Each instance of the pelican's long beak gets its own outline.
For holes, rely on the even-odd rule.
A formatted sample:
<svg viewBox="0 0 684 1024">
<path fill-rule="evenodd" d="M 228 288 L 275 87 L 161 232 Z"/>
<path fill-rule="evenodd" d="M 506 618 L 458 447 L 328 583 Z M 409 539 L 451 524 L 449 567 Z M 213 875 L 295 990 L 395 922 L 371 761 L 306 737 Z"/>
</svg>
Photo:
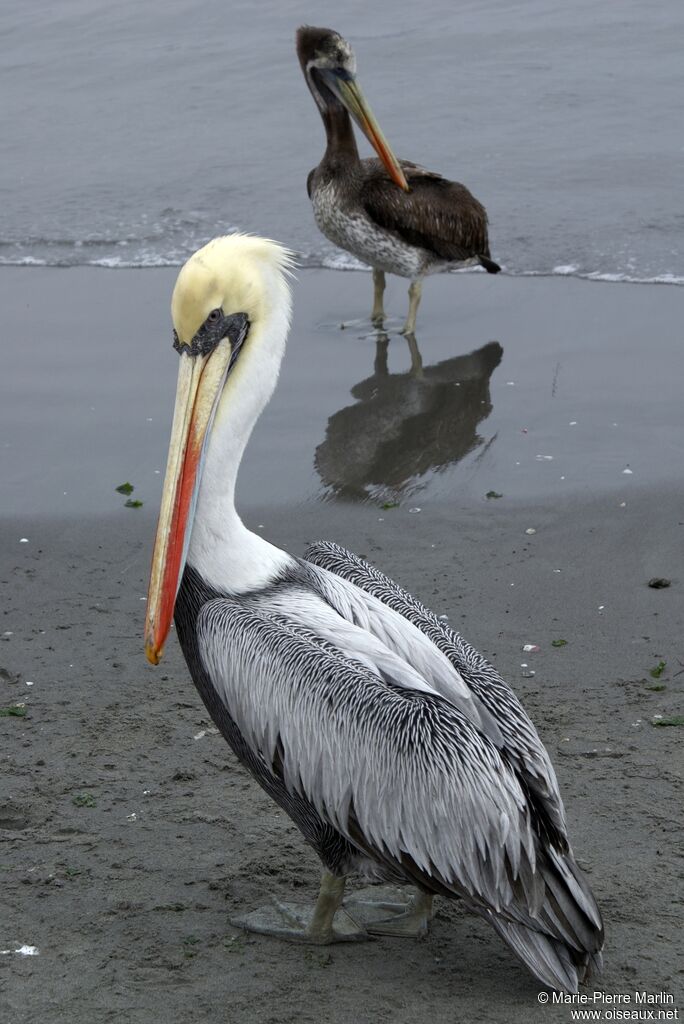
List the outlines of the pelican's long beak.
<svg viewBox="0 0 684 1024">
<path fill-rule="evenodd" d="M 390 147 L 366 100 L 359 84 L 354 75 L 343 69 L 329 70 L 320 70 L 327 84 L 349 112 L 374 148 L 392 179 L 403 190 L 409 192 L 409 186 L 400 164 Z"/>
<path fill-rule="evenodd" d="M 248 325 L 247 318 L 240 314 L 241 320 L 208 354 L 187 345 L 180 346 L 181 350 L 173 423 L 160 511 L 154 547 L 146 610 L 145 639 L 146 656 L 152 664 L 158 664 L 171 626 L 176 598 L 186 560 L 200 479 L 204 451 L 220 396 L 228 373 L 247 333 Z"/>
</svg>

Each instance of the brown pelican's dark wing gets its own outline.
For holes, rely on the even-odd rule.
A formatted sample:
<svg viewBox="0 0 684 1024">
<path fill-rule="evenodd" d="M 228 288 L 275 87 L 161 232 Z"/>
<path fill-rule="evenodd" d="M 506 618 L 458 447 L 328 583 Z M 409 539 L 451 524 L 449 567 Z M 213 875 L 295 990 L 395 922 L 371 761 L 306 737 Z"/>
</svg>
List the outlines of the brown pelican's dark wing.
<svg viewBox="0 0 684 1024">
<path fill-rule="evenodd" d="M 362 161 L 363 181 L 360 192 L 360 200 L 367 214 L 382 228 L 395 232 L 408 244 L 423 248 L 444 260 L 453 261 L 482 257 L 484 267 L 492 273 L 501 269 L 489 259 L 489 249 L 486 210 L 464 185 L 451 181 L 408 161 L 400 161 L 411 190 L 406 194 L 393 183 L 381 162 L 375 158 Z"/>
</svg>

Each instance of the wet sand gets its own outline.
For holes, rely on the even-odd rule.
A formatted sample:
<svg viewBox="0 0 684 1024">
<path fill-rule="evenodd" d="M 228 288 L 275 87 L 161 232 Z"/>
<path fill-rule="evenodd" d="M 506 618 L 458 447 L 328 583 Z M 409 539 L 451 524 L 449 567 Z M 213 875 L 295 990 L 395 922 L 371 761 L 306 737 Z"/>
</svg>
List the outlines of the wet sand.
<svg viewBox="0 0 684 1024">
<path fill-rule="evenodd" d="M 131 387 L 106 475 L 96 471 L 99 432 L 67 431 L 68 407 L 23 480 L 11 482 L 0 522 L 0 707 L 24 704 L 25 717 L 0 717 L 0 828 L 3 905 L 0 944 L 0 1019 L 15 1022 L 266 1022 L 570 1021 L 569 1007 L 539 1007 L 537 984 L 485 925 L 444 902 L 427 941 L 382 940 L 358 946 L 303 948 L 241 933 L 228 922 L 231 912 L 257 907 L 269 894 L 307 902 L 316 892 L 318 864 L 287 819 L 251 782 L 211 726 L 173 642 L 160 669 L 146 665 L 140 638 L 154 511 L 152 460 L 165 455 L 142 437 L 143 389 L 161 416 L 169 415 L 175 369 L 164 319 L 172 273 L 117 274 L 28 270 L 0 280 L 9 308 L 20 306 L 20 287 L 35 295 L 35 323 L 52 321 L 57 354 L 109 334 L 125 360 L 135 329 L 158 347 L 159 369 L 147 353 Z M 577 858 L 588 873 L 607 921 L 606 970 L 597 987 L 612 993 L 668 991 L 681 1001 L 681 728 L 653 724 L 683 711 L 682 482 L 672 479 L 681 440 L 681 413 L 665 391 L 651 393 L 650 374 L 675 375 L 677 289 L 506 280 L 509 334 L 482 401 L 494 408 L 465 426 L 484 440 L 443 470 L 427 467 L 421 491 L 394 477 L 399 506 L 383 510 L 381 501 L 313 500 L 322 490 L 314 459 L 330 417 L 353 402 L 334 404 L 329 360 L 363 359 L 367 378 L 375 343 L 337 329 L 322 333 L 328 359 L 308 366 L 313 412 L 303 407 L 299 445 L 283 400 L 248 449 L 242 508 L 248 524 L 295 553 L 315 538 L 335 538 L 382 567 L 460 629 L 508 676 L 534 719 L 557 767 Z M 571 445 L 590 445 L 550 417 L 548 395 L 532 388 L 525 394 L 526 423 L 501 406 L 525 378 L 507 371 L 506 358 L 547 369 L 544 347 L 564 347 L 567 368 L 593 345 L 599 367 L 607 352 L 635 352 L 640 317 L 653 328 L 643 359 L 643 396 L 618 363 L 615 389 L 604 396 L 632 411 L 630 437 L 611 433 L 603 464 L 562 486 L 535 455 L 548 453 L 537 438 L 556 441 L 555 456 L 572 461 Z M 505 318 L 504 301 L 478 276 L 430 281 L 426 288 L 421 358 L 431 365 L 451 287 L 458 290 L 465 343 L 453 353 L 467 355 L 492 341 L 491 317 Z M 331 319 L 363 313 L 371 287 L 367 275 L 308 276 L 297 323 L 331 305 Z M 266 501 L 255 469 L 271 441 L 281 461 L 295 451 L 293 474 L 308 466 L 310 488 L 299 501 L 275 481 Z M 58 513 L 56 481 L 74 468 L 68 437 L 77 445 L 83 489 L 66 515 Z M 149 487 L 143 509 L 126 510 L 112 488 L 126 477 Z M 132 380 L 108 349 L 100 402 Z M 41 416 L 55 377 L 46 372 L 19 380 L 27 396 L 37 387 Z M 528 333 L 535 307 L 540 317 L 558 317 L 557 340 Z M 573 308 L 580 322 L 594 321 L 595 335 L 584 338 L 566 318 Z M 506 460 L 531 434 L 534 443 L 517 468 Z M 672 579 L 663 591 L 646 586 L 654 575 Z M 497 474 L 486 461 L 502 440 Z M 587 384 L 586 413 L 601 407 Z M 14 953 L 25 944 L 39 948 L 35 957 Z M 101 514 L 106 485 L 112 512 Z M 658 679 L 649 673 L 661 661 L 667 663 Z M 489 421 L 502 416 L 492 442 Z M 512 352 L 511 335 L 528 339 Z M 502 434 L 516 420 L 515 439 Z M 483 498 L 490 486 L 504 497 Z"/>
</svg>

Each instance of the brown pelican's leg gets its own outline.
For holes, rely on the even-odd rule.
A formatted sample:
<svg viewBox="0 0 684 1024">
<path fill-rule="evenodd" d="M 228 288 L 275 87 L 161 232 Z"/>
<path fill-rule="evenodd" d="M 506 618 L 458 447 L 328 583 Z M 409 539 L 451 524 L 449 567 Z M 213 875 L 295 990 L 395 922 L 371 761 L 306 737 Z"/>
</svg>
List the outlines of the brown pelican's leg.
<svg viewBox="0 0 684 1024">
<path fill-rule="evenodd" d="M 403 334 L 408 335 L 415 333 L 417 309 L 420 303 L 422 292 L 422 280 L 418 279 L 411 282 L 409 289 L 409 309 L 407 319 L 402 331 Z"/>
<path fill-rule="evenodd" d="M 373 268 L 374 297 L 373 306 L 371 315 L 371 319 L 374 325 L 378 327 L 382 327 L 385 315 L 384 310 L 384 304 L 383 300 L 385 287 L 385 275 L 383 271 Z"/>
<path fill-rule="evenodd" d="M 369 938 L 367 931 L 352 918 L 341 906 L 346 878 L 336 876 L 324 870 L 318 897 L 314 908 L 297 904 L 275 901 L 273 906 L 265 907 L 248 914 L 232 918 L 231 923 L 243 929 L 273 936 L 290 941 L 323 945 L 343 941 L 362 941 Z"/>
<path fill-rule="evenodd" d="M 377 901 L 351 898 L 345 902 L 355 919 L 362 923 L 368 933 L 374 935 L 423 938 L 428 934 L 430 922 L 435 914 L 432 895 L 418 889 L 407 903 Z"/>
</svg>

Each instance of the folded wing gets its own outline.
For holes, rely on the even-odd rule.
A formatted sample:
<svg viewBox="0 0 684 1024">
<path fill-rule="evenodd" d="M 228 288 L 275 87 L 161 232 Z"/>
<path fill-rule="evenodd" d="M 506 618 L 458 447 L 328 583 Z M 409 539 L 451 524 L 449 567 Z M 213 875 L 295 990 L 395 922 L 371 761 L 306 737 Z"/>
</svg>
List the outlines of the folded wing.
<svg viewBox="0 0 684 1024">
<path fill-rule="evenodd" d="M 568 848 L 565 814 L 553 766 L 532 722 L 512 689 L 486 660 L 466 641 L 407 591 L 366 561 L 333 542 L 319 542 L 308 549 L 305 556 L 307 561 L 346 582 L 346 600 L 362 605 L 367 624 L 366 628 L 381 631 L 388 643 L 406 643 L 406 633 L 393 626 L 392 637 L 387 636 L 386 616 L 381 613 L 383 605 L 417 630 L 426 638 L 431 648 L 445 658 L 494 722 L 499 733 L 499 742 L 490 734 L 519 776 L 522 785 L 527 791 L 536 819 L 538 830 L 561 850 Z M 430 680 L 429 668 L 422 672 Z"/>
<path fill-rule="evenodd" d="M 367 857 L 431 892 L 463 896 L 471 907 L 486 917 L 530 968 L 548 984 L 571 991 L 592 968 L 599 967 L 603 934 L 599 911 L 563 837 L 563 843 L 548 840 L 551 829 L 540 828 L 539 811 L 526 782 L 506 748 L 491 740 L 469 712 L 435 690 L 422 676 L 365 630 L 344 620 L 320 597 L 293 583 L 278 593 L 260 593 L 251 598 L 210 600 L 198 618 L 198 638 L 206 670 L 246 743 L 273 773 L 282 778 L 288 790 L 312 804 L 319 816 Z M 359 633 L 370 639 L 359 647 Z"/>
<path fill-rule="evenodd" d="M 296 622 L 228 599 L 217 599 L 204 606 L 197 625 L 204 664 L 247 744 L 283 777 L 288 788 L 309 800 L 324 819 L 377 861 L 399 868 L 417 881 L 431 881 L 435 891 L 458 892 L 499 911 L 522 901 L 521 910 L 536 912 L 544 891 L 535 882 L 535 840 L 524 793 L 514 773 L 495 748 L 458 709 L 438 694 L 392 684 L 339 652 L 329 643 Z"/>
<path fill-rule="evenodd" d="M 364 179 L 360 197 L 367 214 L 382 228 L 396 232 L 407 243 L 424 248 L 443 260 L 456 262 L 481 256 L 489 257 L 489 248 L 486 210 L 464 185 L 451 181 L 408 161 L 400 161 L 410 188 L 410 192 L 404 192 L 393 184 L 381 162 L 375 159 L 363 160 Z"/>
</svg>

